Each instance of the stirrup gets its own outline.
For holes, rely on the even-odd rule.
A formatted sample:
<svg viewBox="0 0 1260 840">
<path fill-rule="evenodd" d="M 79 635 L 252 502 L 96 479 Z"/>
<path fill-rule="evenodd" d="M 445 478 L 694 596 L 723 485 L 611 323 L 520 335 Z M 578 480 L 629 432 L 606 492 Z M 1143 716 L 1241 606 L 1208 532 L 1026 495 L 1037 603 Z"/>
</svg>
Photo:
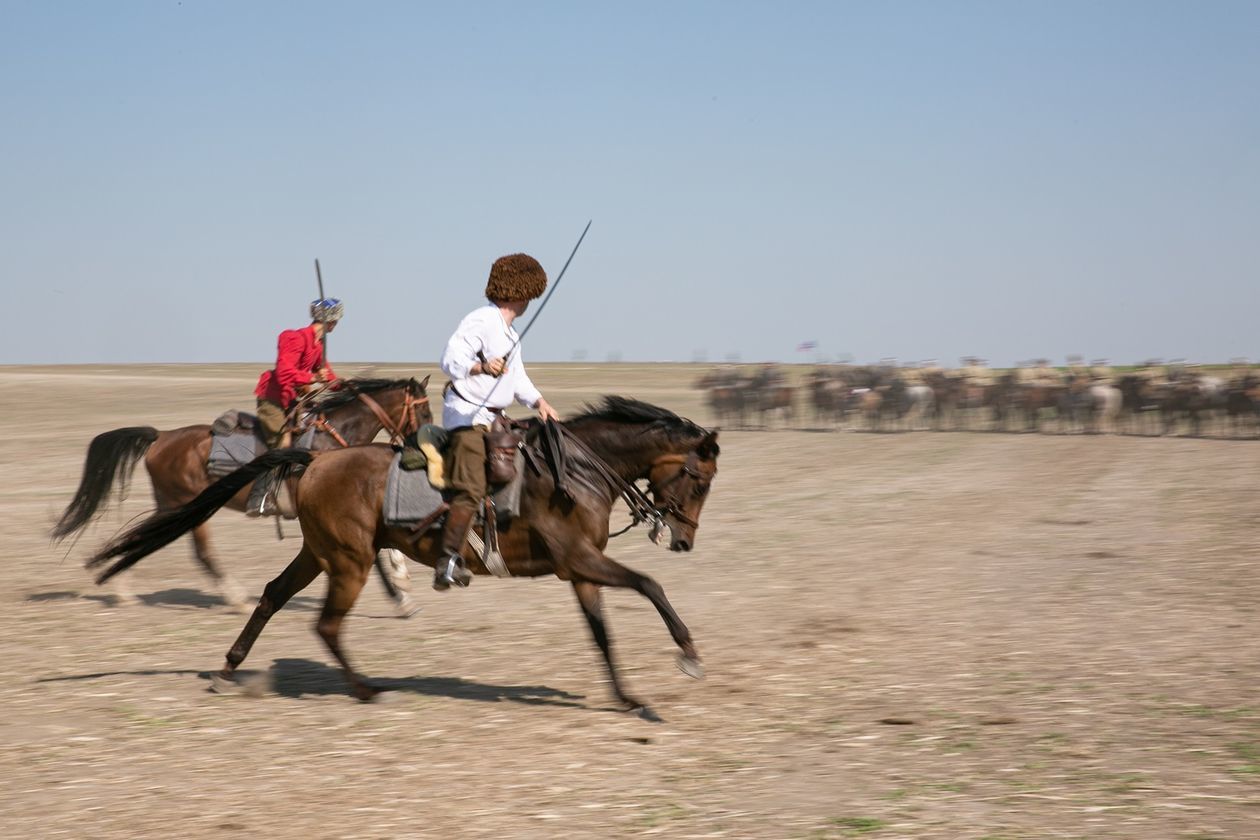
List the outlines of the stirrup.
<svg viewBox="0 0 1260 840">
<path fill-rule="evenodd" d="M 471 581 L 473 576 L 464 565 L 462 559 L 459 555 L 449 555 L 443 559 L 435 570 L 433 588 L 438 591 L 445 591 L 453 585 L 463 588 L 467 587 Z"/>
<path fill-rule="evenodd" d="M 271 493 L 267 493 L 259 502 L 257 506 L 249 505 L 245 512 L 248 518 L 255 518 L 276 516 L 280 514 L 277 501 Z"/>
</svg>

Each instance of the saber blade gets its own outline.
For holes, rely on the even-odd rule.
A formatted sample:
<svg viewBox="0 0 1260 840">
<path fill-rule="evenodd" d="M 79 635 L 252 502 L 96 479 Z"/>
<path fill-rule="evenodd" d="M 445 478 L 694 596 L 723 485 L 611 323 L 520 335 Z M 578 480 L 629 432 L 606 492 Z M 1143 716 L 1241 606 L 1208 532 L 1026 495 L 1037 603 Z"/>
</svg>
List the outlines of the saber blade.
<svg viewBox="0 0 1260 840">
<path fill-rule="evenodd" d="M 557 289 L 566 271 L 588 232 L 593 220 L 588 220 L 588 222 L 555 281 L 544 296 L 537 310 L 531 320 L 519 334 L 518 338 L 512 349 L 514 349 L 529 331 L 547 304 L 551 296 Z"/>
</svg>

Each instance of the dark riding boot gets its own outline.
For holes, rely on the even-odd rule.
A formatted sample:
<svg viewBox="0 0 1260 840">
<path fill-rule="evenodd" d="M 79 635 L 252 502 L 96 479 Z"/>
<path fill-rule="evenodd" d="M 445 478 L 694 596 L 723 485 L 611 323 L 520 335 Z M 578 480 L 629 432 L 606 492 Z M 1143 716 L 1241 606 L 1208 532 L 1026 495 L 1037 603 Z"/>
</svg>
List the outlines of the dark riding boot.
<svg viewBox="0 0 1260 840">
<path fill-rule="evenodd" d="M 452 506 L 448 512 L 443 532 L 442 545 L 443 556 L 436 565 L 433 586 L 435 590 L 444 591 L 452 585 L 467 587 L 471 581 L 472 575 L 467 569 L 460 554 L 476 509 L 462 506 Z"/>
</svg>

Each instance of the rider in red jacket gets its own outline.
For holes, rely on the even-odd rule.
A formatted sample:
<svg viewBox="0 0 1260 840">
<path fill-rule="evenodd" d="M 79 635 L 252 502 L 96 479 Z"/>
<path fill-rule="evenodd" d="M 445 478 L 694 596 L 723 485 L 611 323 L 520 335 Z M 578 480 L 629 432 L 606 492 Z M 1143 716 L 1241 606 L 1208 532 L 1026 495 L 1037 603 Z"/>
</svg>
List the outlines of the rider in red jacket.
<svg viewBox="0 0 1260 840">
<path fill-rule="evenodd" d="M 313 302 L 310 307 L 312 323 L 304 328 L 284 331 L 279 335 L 277 358 L 274 368 L 266 371 L 260 376 L 255 392 L 257 399 L 258 417 L 264 429 L 268 447 L 287 445 L 285 417 L 299 394 L 314 382 L 331 382 L 337 378 L 324 357 L 323 337 L 334 330 L 343 312 L 343 305 L 338 299 L 321 299 Z"/>
<path fill-rule="evenodd" d="M 337 378 L 325 359 L 323 337 L 334 330 L 343 312 L 343 305 L 338 299 L 322 299 L 310 303 L 311 323 L 307 327 L 281 332 L 278 341 L 277 361 L 273 369 L 265 371 L 260 377 L 255 392 L 257 399 L 257 415 L 268 448 L 289 447 L 291 434 L 287 419 L 299 393 L 304 393 L 313 382 L 332 382 Z M 245 510 L 248 516 L 270 515 L 275 512 L 274 481 L 259 479 L 253 487 Z"/>
</svg>

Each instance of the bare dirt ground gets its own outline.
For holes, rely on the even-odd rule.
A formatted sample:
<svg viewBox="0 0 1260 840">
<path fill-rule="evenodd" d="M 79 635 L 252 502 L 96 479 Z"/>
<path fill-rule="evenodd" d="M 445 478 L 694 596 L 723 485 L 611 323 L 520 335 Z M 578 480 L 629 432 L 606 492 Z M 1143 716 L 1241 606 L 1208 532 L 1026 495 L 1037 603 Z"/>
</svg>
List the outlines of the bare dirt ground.
<svg viewBox="0 0 1260 840">
<path fill-rule="evenodd" d="M 417 567 L 418 617 L 401 622 L 373 580 L 347 623 L 346 642 L 362 672 L 395 689 L 381 706 L 353 702 L 312 628 L 324 586 L 318 581 L 271 622 L 245 667 L 273 670 L 274 691 L 260 697 L 211 695 L 202 673 L 217 668 L 245 618 L 226 609 L 182 542 L 140 563 L 131 582 L 142 603 L 116 609 L 80 564 L 116 528 L 151 506 L 142 468 L 129 498 L 74 547 L 49 547 L 47 529 L 73 493 L 89 438 L 116 426 L 206 423 L 223 408 L 252 406 L 252 365 L 0 369 L 0 501 L 6 522 L 0 584 L 0 837 L 571 838 L 659 836 L 673 838 L 1254 838 L 1260 835 L 1260 705 L 1257 628 L 1260 442 L 960 433 L 873 434 L 797 431 L 724 433 L 720 471 L 692 555 L 668 554 L 636 532 L 613 541 L 610 554 L 658 578 L 697 638 L 708 678 L 693 682 L 673 666 L 674 647 L 653 608 L 633 593 L 608 593 L 609 621 L 629 686 L 665 719 L 656 724 L 612 710 L 600 660 L 566 583 L 478 579 L 469 590 L 435 594 Z M 563 412 L 605 392 L 633 394 L 706 422 L 691 366 L 534 366 L 535 379 Z M 279 543 L 273 525 L 226 511 L 213 521 L 221 558 L 255 596 L 299 548 L 296 524 Z M 433 372 L 388 365 L 383 376 Z"/>
</svg>

